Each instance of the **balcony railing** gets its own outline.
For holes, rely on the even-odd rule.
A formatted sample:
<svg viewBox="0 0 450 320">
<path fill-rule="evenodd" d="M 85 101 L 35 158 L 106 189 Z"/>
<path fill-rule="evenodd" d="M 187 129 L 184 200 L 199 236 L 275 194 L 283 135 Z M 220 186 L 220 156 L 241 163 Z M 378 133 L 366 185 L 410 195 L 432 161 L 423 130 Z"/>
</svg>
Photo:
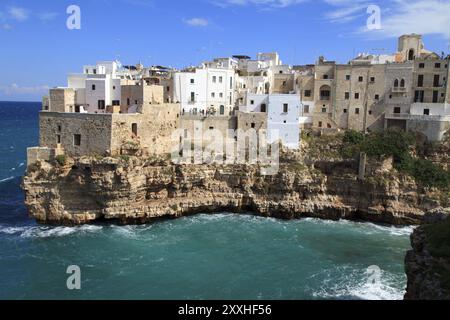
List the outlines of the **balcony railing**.
<svg viewBox="0 0 450 320">
<path fill-rule="evenodd" d="M 407 88 L 405 87 L 393 87 L 392 90 L 393 93 L 403 93 L 407 92 Z"/>
</svg>

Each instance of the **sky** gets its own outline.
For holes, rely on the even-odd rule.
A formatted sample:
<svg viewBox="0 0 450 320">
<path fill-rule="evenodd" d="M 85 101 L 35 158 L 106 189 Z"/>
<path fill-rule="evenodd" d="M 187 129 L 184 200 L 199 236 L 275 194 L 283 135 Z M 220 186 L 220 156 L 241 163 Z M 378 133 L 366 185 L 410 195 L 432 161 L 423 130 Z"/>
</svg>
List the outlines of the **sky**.
<svg viewBox="0 0 450 320">
<path fill-rule="evenodd" d="M 119 60 L 124 64 L 164 65 L 180 68 L 214 58 L 242 54 L 254 57 L 259 52 L 278 51 L 284 64 L 313 64 L 321 54 L 329 60 L 345 63 L 359 53 L 364 52 L 390 54 L 395 53 L 399 34 L 422 33 L 427 50 L 450 53 L 450 0 L 264 0 L 32 0 L 0 0 L 0 101 L 40 101 L 50 87 L 67 86 L 67 74 L 81 72 L 83 65 L 95 64 L 99 60 Z M 66 21 L 73 22 L 72 11 L 66 12 L 71 4 L 80 8 L 80 29 L 69 29 Z"/>
</svg>

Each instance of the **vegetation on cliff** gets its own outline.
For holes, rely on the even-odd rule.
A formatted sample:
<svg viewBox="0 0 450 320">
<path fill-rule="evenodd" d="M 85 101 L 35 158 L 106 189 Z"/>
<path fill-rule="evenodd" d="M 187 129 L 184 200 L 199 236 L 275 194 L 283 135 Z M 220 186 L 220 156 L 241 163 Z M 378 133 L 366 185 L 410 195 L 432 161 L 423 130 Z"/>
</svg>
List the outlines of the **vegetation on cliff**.
<svg viewBox="0 0 450 320">
<path fill-rule="evenodd" d="M 349 130 L 343 136 L 342 141 L 344 146 L 341 150 L 341 155 L 345 158 L 354 157 L 361 152 L 365 152 L 370 157 L 387 157 L 392 156 L 394 160 L 394 166 L 398 171 L 411 176 L 423 187 L 437 188 L 446 192 L 450 191 L 450 172 L 439 165 L 426 158 L 426 156 L 434 152 L 438 146 L 425 141 L 420 137 L 412 133 L 399 130 L 390 130 L 382 132 L 374 132 L 365 135 L 357 131 Z"/>
</svg>

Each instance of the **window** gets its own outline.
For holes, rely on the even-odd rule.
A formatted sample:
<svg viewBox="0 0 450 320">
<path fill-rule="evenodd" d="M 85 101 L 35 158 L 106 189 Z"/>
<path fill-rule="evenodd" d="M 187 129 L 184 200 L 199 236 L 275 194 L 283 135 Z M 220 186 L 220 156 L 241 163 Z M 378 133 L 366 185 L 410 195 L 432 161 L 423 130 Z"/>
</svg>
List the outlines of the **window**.
<svg viewBox="0 0 450 320">
<path fill-rule="evenodd" d="M 379 100 L 379 94 L 375 94 L 375 100 Z"/>
<path fill-rule="evenodd" d="M 137 123 L 132 123 L 132 131 L 133 135 L 137 136 L 138 132 L 138 128 Z"/>
<path fill-rule="evenodd" d="M 112 103 L 113 106 L 120 106 L 120 100 L 113 100 Z"/>
<path fill-rule="evenodd" d="M 170 86 L 167 86 L 166 89 L 167 92 L 171 91 L 170 90 Z"/>
<path fill-rule="evenodd" d="M 219 83 L 222 83 L 223 82 L 223 78 L 221 75 L 219 78 Z"/>
<path fill-rule="evenodd" d="M 400 87 L 403 88 L 405 88 L 405 79 L 401 79 L 400 83 Z"/>
<path fill-rule="evenodd" d="M 213 91 L 211 94 L 212 99 L 213 98 L 215 97 L 215 93 Z"/>
<path fill-rule="evenodd" d="M 355 99 L 359 99 L 360 96 L 359 93 L 355 93 L 354 97 Z"/>
<path fill-rule="evenodd" d="M 251 123 L 251 128 L 255 128 L 255 123 Z"/>
<path fill-rule="evenodd" d="M 375 81 L 375 77 L 371 77 L 370 80 L 371 83 L 374 83 Z"/>
<path fill-rule="evenodd" d="M 408 60 L 414 60 L 415 56 L 414 55 L 414 50 L 412 49 L 410 49 L 408 53 Z"/>
<path fill-rule="evenodd" d="M 424 77 L 424 75 L 418 75 L 418 79 L 417 86 L 419 87 L 423 87 Z"/>
<path fill-rule="evenodd" d="M 425 64 L 423 63 L 419 63 L 419 68 L 421 69 L 425 68 Z"/>
<path fill-rule="evenodd" d="M 322 122 L 320 120 L 318 123 L 318 127 L 322 127 Z"/>
<path fill-rule="evenodd" d="M 329 76 L 326 74 L 324 74 L 323 77 L 323 79 L 329 79 Z"/>
<path fill-rule="evenodd" d="M 62 130 L 62 129 L 61 125 L 58 125 L 58 132 L 61 132 Z"/>
<path fill-rule="evenodd" d="M 190 102 L 191 100 L 191 102 L 195 102 L 195 92 L 191 92 Z"/>
<path fill-rule="evenodd" d="M 97 72 L 97 70 L 95 69 L 93 69 L 93 74 L 96 74 Z"/>
<path fill-rule="evenodd" d="M 224 115 L 225 111 L 225 109 L 224 105 L 220 105 L 219 110 L 221 111 L 219 111 L 221 115 Z"/>
<path fill-rule="evenodd" d="M 116 88 L 116 86 L 113 86 L 113 90 L 117 89 Z"/>
<path fill-rule="evenodd" d="M 368 114 L 369 112 L 369 115 L 372 115 L 372 110 L 369 110 Z"/>
<path fill-rule="evenodd" d="M 320 93 L 320 99 L 323 100 L 329 100 L 330 98 L 330 91 L 328 90 L 321 90 Z"/>
<path fill-rule="evenodd" d="M 347 113 L 347 109 L 343 109 L 343 113 Z"/>
<path fill-rule="evenodd" d="M 57 137 L 57 143 L 60 144 L 61 142 L 61 135 L 58 134 Z"/>
<path fill-rule="evenodd" d="M 261 104 L 261 108 L 260 106 L 261 112 L 266 112 L 267 109 L 266 104 L 262 103 L 264 104 Z"/>
<path fill-rule="evenodd" d="M 127 98 L 127 106 L 131 105 L 130 104 L 130 98 Z"/>
<path fill-rule="evenodd" d="M 360 114 L 360 109 L 359 108 L 355 108 L 355 114 Z"/>
<path fill-rule="evenodd" d="M 349 100 L 350 94 L 349 92 L 345 92 L 345 100 Z"/>
<path fill-rule="evenodd" d="M 137 105 L 138 104 L 138 100 L 136 100 L 133 102 Z"/>
<path fill-rule="evenodd" d="M 251 100 L 250 103 L 252 105 L 254 105 L 254 100 Z"/>
<path fill-rule="evenodd" d="M 212 77 L 212 82 L 215 83 L 217 82 L 217 77 L 215 76 Z"/>
<path fill-rule="evenodd" d="M 282 84 L 284 86 L 286 86 L 286 81 L 283 81 Z"/>
<path fill-rule="evenodd" d="M 437 91 L 433 91 L 433 96 L 432 101 L 433 103 L 437 103 L 438 102 L 439 92 Z"/>
<path fill-rule="evenodd" d="M 395 79 L 394 84 L 395 89 L 396 88 L 399 87 L 399 80 L 397 79 Z"/>
<path fill-rule="evenodd" d="M 428 109 L 424 109 L 423 114 L 425 115 L 429 115 L 430 114 L 430 110 Z"/>
<path fill-rule="evenodd" d="M 230 77 L 230 89 L 234 88 L 233 87 L 233 79 L 234 78 Z"/>
<path fill-rule="evenodd" d="M 94 85 L 91 86 L 92 91 L 95 91 L 96 90 L 96 86 Z"/>
<path fill-rule="evenodd" d="M 304 113 L 308 114 L 309 112 L 309 105 L 304 105 Z"/>
<path fill-rule="evenodd" d="M 311 90 L 305 90 L 304 92 L 304 96 L 307 97 L 311 97 Z"/>
<path fill-rule="evenodd" d="M 81 135 L 79 134 L 74 134 L 73 137 L 73 142 L 74 146 L 80 146 L 81 144 Z"/>
<path fill-rule="evenodd" d="M 422 90 L 417 90 L 415 91 L 414 102 L 424 102 L 424 91 Z"/>
<path fill-rule="evenodd" d="M 279 74 L 283 74 L 283 71 L 281 70 L 280 69 Z"/>
<path fill-rule="evenodd" d="M 190 83 L 193 84 L 195 83 L 195 80 L 194 79 L 190 79 Z"/>
<path fill-rule="evenodd" d="M 222 98 L 223 98 L 223 93 L 219 93 L 219 97 Z"/>
<path fill-rule="evenodd" d="M 351 76 L 350 75 L 346 75 L 345 77 L 347 81 L 351 79 Z"/>
<path fill-rule="evenodd" d="M 441 63 L 435 63 L 435 68 L 440 68 L 441 67 Z"/>
<path fill-rule="evenodd" d="M 103 110 L 101 109 L 105 109 L 105 100 L 98 100 L 98 109 Z"/>
<path fill-rule="evenodd" d="M 359 82 L 363 82 L 363 77 L 361 76 L 359 76 L 358 79 Z"/>
<path fill-rule="evenodd" d="M 325 107 L 322 108 L 322 113 L 326 113 L 327 112 L 327 108 Z"/>
<path fill-rule="evenodd" d="M 399 107 L 394 107 L 394 114 L 400 114 L 401 112 L 401 108 Z"/>
<path fill-rule="evenodd" d="M 210 125 L 209 130 L 214 130 L 214 128 L 215 127 L 211 126 Z"/>
<path fill-rule="evenodd" d="M 439 75 L 434 75 L 433 86 L 435 87 L 439 87 L 440 77 Z"/>
<path fill-rule="evenodd" d="M 288 111 L 288 105 L 289 104 L 285 103 L 283 105 L 283 113 L 287 113 Z"/>
</svg>

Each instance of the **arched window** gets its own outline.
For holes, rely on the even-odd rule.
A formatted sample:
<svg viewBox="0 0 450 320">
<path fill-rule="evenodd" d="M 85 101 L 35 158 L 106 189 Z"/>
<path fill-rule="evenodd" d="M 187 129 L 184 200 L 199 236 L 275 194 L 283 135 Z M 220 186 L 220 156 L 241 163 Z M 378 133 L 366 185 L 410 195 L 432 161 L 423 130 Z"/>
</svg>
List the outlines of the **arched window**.
<svg viewBox="0 0 450 320">
<path fill-rule="evenodd" d="M 400 87 L 404 88 L 405 86 L 405 79 L 401 79 L 400 86 Z"/>
<path fill-rule="evenodd" d="M 414 60 L 414 50 L 412 49 L 410 49 L 408 53 L 408 60 Z"/>
<path fill-rule="evenodd" d="M 396 88 L 399 87 L 399 80 L 397 79 L 395 79 L 394 84 L 395 89 Z"/>
<path fill-rule="evenodd" d="M 223 115 L 224 113 L 224 105 L 220 105 L 220 115 Z"/>
</svg>

